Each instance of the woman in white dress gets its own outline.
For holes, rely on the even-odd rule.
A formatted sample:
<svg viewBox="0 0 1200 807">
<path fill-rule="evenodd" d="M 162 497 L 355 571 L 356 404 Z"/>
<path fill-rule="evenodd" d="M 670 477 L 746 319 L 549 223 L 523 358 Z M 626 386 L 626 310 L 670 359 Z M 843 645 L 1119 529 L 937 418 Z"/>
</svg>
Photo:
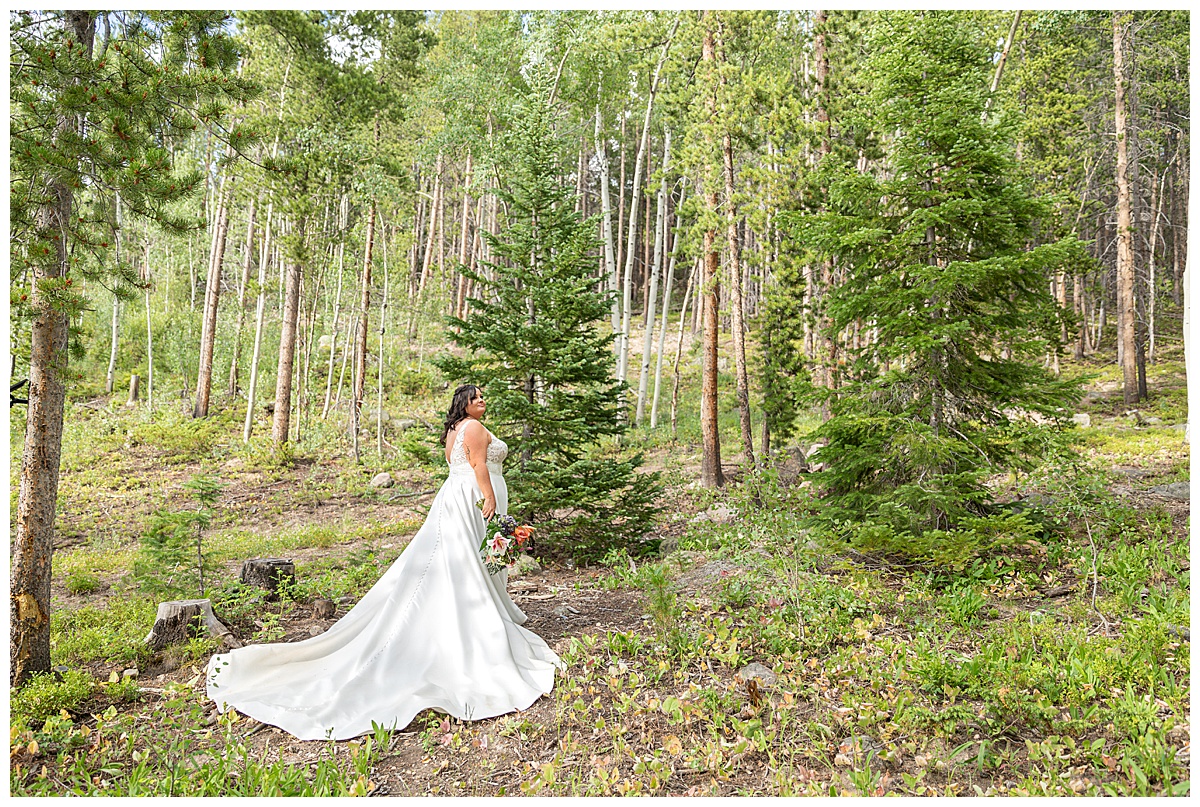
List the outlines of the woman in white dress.
<svg viewBox="0 0 1200 807">
<path fill-rule="evenodd" d="M 221 711 L 231 707 L 263 722 L 280 727 L 300 739 L 347 739 L 372 731 L 372 724 L 402 729 L 423 709 L 431 708 L 466 720 L 487 718 L 526 708 L 552 689 L 555 670 L 562 662 L 541 638 L 521 626 L 527 618 L 506 594 L 507 569 L 490 577 L 479 554 L 489 517 L 507 511 L 507 488 L 501 472 L 508 447 L 479 423 L 487 408 L 481 391 L 472 384 L 456 389 L 441 441 L 448 447 L 449 474 L 433 502 L 426 521 L 397 560 L 356 606 L 325 633 L 298 643 L 252 645 L 214 656 L 208 666 L 207 693 Z"/>
</svg>

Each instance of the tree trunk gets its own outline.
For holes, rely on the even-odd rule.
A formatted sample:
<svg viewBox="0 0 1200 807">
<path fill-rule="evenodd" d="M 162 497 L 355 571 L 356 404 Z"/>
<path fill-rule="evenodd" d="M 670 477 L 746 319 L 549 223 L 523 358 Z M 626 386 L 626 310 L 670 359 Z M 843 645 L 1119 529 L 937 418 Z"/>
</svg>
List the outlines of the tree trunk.
<svg viewBox="0 0 1200 807">
<path fill-rule="evenodd" d="M 227 177 L 223 177 L 218 195 L 218 204 L 206 288 L 199 361 L 198 378 L 193 418 L 207 417 L 211 390 L 212 372 L 224 252 L 229 224 L 229 194 L 226 189 Z"/>
<path fill-rule="evenodd" d="M 1117 149 L 1117 299 L 1118 339 L 1121 355 L 1125 406 L 1135 406 L 1139 399 L 1137 377 L 1134 290 L 1134 277 L 1135 273 L 1132 238 L 1131 193 L 1129 177 L 1127 115 L 1125 93 L 1126 89 L 1124 36 L 1127 13 L 1113 12 L 1113 46 L 1115 89 L 1115 118 Z"/>
<path fill-rule="evenodd" d="M 1015 15 L 996 67 L 996 69 L 980 120 L 985 120 L 990 109 L 1001 80 L 1002 74 L 1022 16 L 1022 11 L 1018 10 Z"/>
<path fill-rule="evenodd" d="M 110 354 L 106 377 L 106 394 L 112 394 L 115 382 L 115 369 L 118 350 L 120 301 L 114 292 L 111 326 Z M 123 237 L 122 209 L 120 195 L 115 194 L 116 233 L 114 240 L 114 252 L 115 262 L 119 265 L 121 261 Z"/>
<path fill-rule="evenodd" d="M 433 252 L 437 233 L 438 215 L 441 206 L 440 201 L 443 190 L 442 174 L 443 170 L 443 155 L 439 152 L 435 166 L 434 188 L 431 203 L 430 213 L 428 219 L 428 233 L 421 274 L 418 287 L 416 303 L 410 312 L 408 335 L 410 341 L 416 338 L 422 304 L 429 274 L 432 267 Z"/>
<path fill-rule="evenodd" d="M 145 303 L 147 346 L 147 407 L 149 411 L 153 412 L 154 403 L 153 396 L 154 389 L 152 324 L 151 319 L 150 294 L 151 271 L 150 266 L 150 247 L 147 243 L 141 279 L 147 284 L 145 291 Z"/>
<path fill-rule="evenodd" d="M 677 17 L 663 46 L 650 86 L 639 147 L 635 160 L 635 168 L 630 208 L 624 271 L 624 282 L 622 312 L 621 347 L 618 368 L 618 380 L 625 381 L 628 377 L 627 373 L 631 319 L 632 272 L 637 241 L 637 216 L 639 199 L 641 192 L 642 168 L 648 149 L 652 111 L 662 69 L 679 24 Z M 622 417 L 624 407 L 620 409 Z"/>
<path fill-rule="evenodd" d="M 653 260 L 652 251 L 657 248 L 653 243 L 654 235 L 651 228 L 651 207 L 648 199 L 645 208 L 641 239 L 642 243 L 642 257 L 635 277 L 637 285 L 640 286 L 643 305 L 642 319 L 644 330 L 648 324 L 649 285 Z M 646 174 L 649 178 L 653 173 L 652 160 L 653 154 L 652 147 L 648 157 Z"/>
<path fill-rule="evenodd" d="M 290 255 L 286 263 L 286 278 L 284 308 L 279 350 L 279 358 L 272 430 L 273 441 L 277 444 L 287 443 L 289 437 L 290 414 L 299 304 L 299 296 L 301 276 L 301 264 L 298 256 Z M 299 239 L 303 243 L 304 219 L 298 221 Z"/>
<path fill-rule="evenodd" d="M 458 262 L 459 263 L 458 280 L 454 304 L 454 316 L 461 319 L 464 313 L 467 277 L 460 271 L 467 265 L 468 251 L 468 238 L 469 214 L 471 206 L 470 199 L 472 176 L 472 154 L 468 149 L 463 193 Z"/>
<path fill-rule="evenodd" d="M 241 342 L 245 319 L 245 301 L 252 264 L 252 254 L 255 231 L 256 198 L 252 197 L 250 201 L 245 251 L 239 288 L 237 317 L 233 345 L 233 353 L 229 375 L 228 392 L 229 396 L 233 397 L 237 395 L 239 385 Z"/>
<path fill-rule="evenodd" d="M 384 441 L 383 436 L 383 419 L 384 361 L 385 337 L 387 326 L 387 316 L 389 277 L 387 254 L 386 227 L 381 242 L 384 271 L 384 279 L 379 322 L 379 343 L 377 377 L 377 419 L 376 430 L 378 455 L 382 458 Z"/>
<path fill-rule="evenodd" d="M 35 673 L 50 671 L 50 622 L 52 562 L 68 357 L 68 319 L 45 295 L 43 288 L 68 275 L 70 257 L 64 237 L 53 238 L 53 257 L 34 266 L 30 306 L 37 315 L 31 323 L 31 340 L 27 416 L 21 467 L 10 575 L 10 685 L 22 684 Z M 66 231 L 73 209 L 72 186 L 55 172 L 47 172 L 40 193 L 45 199 L 36 213 L 39 235 L 46 237 Z M 90 60 L 96 25 L 91 11 L 67 11 L 64 19 L 65 34 L 83 46 Z M 69 113 L 59 119 L 55 138 L 76 138 L 80 120 Z"/>
<path fill-rule="evenodd" d="M 664 157 L 661 169 L 661 179 L 657 205 L 655 224 L 653 267 L 650 271 L 649 284 L 647 294 L 645 327 L 642 362 L 640 369 L 635 424 L 640 426 L 644 417 L 649 381 L 649 372 L 653 340 L 659 277 L 663 268 L 665 234 L 667 213 L 667 173 L 670 155 L 670 129 L 665 132 L 664 143 Z"/>
<path fill-rule="evenodd" d="M 679 200 L 676 206 L 676 222 L 671 245 L 667 276 L 664 287 L 662 320 L 659 333 L 650 423 L 651 430 L 656 428 L 658 419 L 658 406 L 665 340 L 670 308 L 670 303 L 679 246 L 679 237 L 682 230 L 682 209 L 686 192 L 686 182 L 681 187 Z M 680 319 L 680 342 L 682 338 L 682 327 L 686 311 L 682 311 Z"/>
<path fill-rule="evenodd" d="M 1184 298 L 1185 272 L 1186 265 L 1189 200 L 1190 160 L 1186 149 L 1180 157 L 1175 189 L 1172 195 L 1174 206 L 1177 212 L 1172 221 L 1172 252 L 1173 274 L 1172 292 L 1173 302 L 1176 306 L 1181 305 Z"/>
<path fill-rule="evenodd" d="M 1153 216 L 1148 254 L 1148 267 L 1147 306 L 1148 310 L 1147 325 L 1148 332 L 1147 361 L 1152 364 L 1156 362 L 1156 343 L 1155 339 L 1156 323 L 1156 276 L 1159 233 L 1160 229 L 1159 224 L 1163 214 L 1163 204 L 1166 178 L 1170 170 L 1169 164 L 1164 169 L 1151 204 Z"/>
<path fill-rule="evenodd" d="M 357 338 L 357 364 L 355 376 L 354 399 L 355 405 L 361 408 L 365 395 L 366 362 L 371 282 L 371 275 L 377 212 L 376 199 L 372 196 L 367 224 L 364 247 L 359 324 Z M 380 135 L 379 117 L 376 113 L 374 131 L 376 147 L 379 143 Z"/>
<path fill-rule="evenodd" d="M 252 362 L 247 394 L 247 406 L 243 432 L 243 442 L 249 442 L 252 432 L 258 382 L 265 314 L 267 267 L 270 258 L 272 245 L 273 203 L 269 204 L 262 245 L 260 249 L 258 279 L 258 292 L 256 306 L 256 322 Z"/>
<path fill-rule="evenodd" d="M 628 117 L 626 112 L 622 109 L 621 116 L 621 123 L 619 155 L 620 166 L 618 192 L 618 217 L 616 235 L 616 269 L 618 273 L 624 265 L 624 242 L 623 238 L 625 217 L 625 191 L 627 166 L 626 153 L 627 123 Z M 619 337 L 615 344 L 618 360 L 620 353 L 620 342 Z"/>
<path fill-rule="evenodd" d="M 194 243 L 195 237 L 194 234 L 188 239 L 188 259 L 189 279 L 190 301 L 190 311 L 194 312 L 196 308 L 196 301 L 198 281 L 194 256 Z"/>
<path fill-rule="evenodd" d="M 738 212 L 734 191 L 734 173 L 731 132 L 726 120 L 722 145 L 726 208 L 727 237 L 729 258 L 731 328 L 735 362 L 736 390 L 745 461 L 752 472 L 756 467 L 750 412 L 745 345 L 745 335 L 742 272 L 738 234 Z M 719 45 L 717 57 L 721 65 L 725 64 L 723 45 Z M 723 70 L 720 74 L 720 86 L 726 90 L 727 80 Z M 728 119 L 728 111 L 723 100 L 722 111 Z"/>
<path fill-rule="evenodd" d="M 721 463 L 717 391 L 719 319 L 718 310 L 719 285 L 718 272 L 717 232 L 711 228 L 705 230 L 703 238 L 703 251 L 704 269 L 701 290 L 703 330 L 701 406 L 702 459 L 701 464 L 701 486 L 709 488 L 723 487 L 724 479 Z M 713 12 L 705 10 L 702 57 L 711 70 L 715 70 Z M 717 190 L 711 183 L 706 182 L 705 192 L 707 209 L 715 216 L 719 203 Z M 710 120 L 716 117 L 716 83 L 708 101 Z"/>
<path fill-rule="evenodd" d="M 1075 346 L 1075 359 L 1079 361 L 1083 360 L 1090 347 L 1088 335 L 1087 309 L 1083 291 L 1084 287 L 1084 277 L 1076 272 L 1073 276 L 1073 292 L 1075 320 L 1078 326 L 1079 331 Z"/>
<path fill-rule="evenodd" d="M 620 304 L 618 295 L 619 287 L 618 267 L 615 261 L 612 225 L 612 215 L 609 162 L 607 155 L 607 147 L 603 142 L 601 136 L 602 125 L 601 114 L 601 106 L 598 101 L 595 108 L 595 148 L 600 167 L 600 184 L 602 215 L 602 231 L 604 264 L 607 271 L 608 289 L 611 295 L 611 325 L 613 333 L 617 333 L 620 327 Z M 598 82 L 598 96 L 601 86 Z"/>
<path fill-rule="evenodd" d="M 372 262 L 377 212 L 376 202 L 372 198 L 367 224 L 364 248 L 364 260 L 361 278 L 359 316 L 355 350 L 354 388 L 353 393 L 355 405 L 361 408 L 364 401 L 365 392 L 366 362 L 370 300 Z"/>
<path fill-rule="evenodd" d="M 329 357 L 324 404 L 321 415 L 322 420 L 326 419 L 330 410 L 332 393 L 332 385 L 337 344 L 338 329 L 340 320 L 340 303 L 344 280 L 345 229 L 348 223 L 348 196 L 343 196 L 341 201 L 339 219 L 338 270 L 338 283 L 335 297 L 330 337 Z"/>
<path fill-rule="evenodd" d="M 682 349 L 682 340 L 684 327 L 687 317 L 689 303 L 696 285 L 696 280 L 701 270 L 701 259 L 697 259 L 696 263 L 689 275 L 681 312 L 673 371 L 673 384 L 670 419 L 671 425 L 672 440 L 677 439 L 677 415 L 678 395 L 680 383 L 680 364 Z"/>
</svg>

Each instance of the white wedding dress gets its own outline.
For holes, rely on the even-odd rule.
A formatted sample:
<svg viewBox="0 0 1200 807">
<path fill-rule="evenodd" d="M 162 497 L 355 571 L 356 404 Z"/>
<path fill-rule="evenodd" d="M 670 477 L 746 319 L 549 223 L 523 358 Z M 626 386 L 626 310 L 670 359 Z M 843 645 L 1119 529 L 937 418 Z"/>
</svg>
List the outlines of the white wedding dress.
<svg viewBox="0 0 1200 807">
<path fill-rule="evenodd" d="M 541 638 L 521 626 L 527 618 L 506 594 L 507 569 L 490 577 L 479 555 L 486 525 L 477 503 L 483 496 L 463 447 L 461 428 L 450 451 L 449 475 L 434 499 L 425 523 L 392 566 L 350 612 L 322 635 L 296 643 L 253 645 L 213 656 L 207 669 L 207 693 L 222 712 L 230 707 L 305 740 L 350 738 L 372 731 L 372 722 L 387 728 L 404 728 L 423 709 L 431 708 L 461 719 L 482 719 L 526 708 L 552 689 L 555 670 L 562 662 Z M 507 488 L 501 472 L 508 446 L 494 436 L 487 449 L 486 459 L 499 513 L 507 512 Z"/>
</svg>

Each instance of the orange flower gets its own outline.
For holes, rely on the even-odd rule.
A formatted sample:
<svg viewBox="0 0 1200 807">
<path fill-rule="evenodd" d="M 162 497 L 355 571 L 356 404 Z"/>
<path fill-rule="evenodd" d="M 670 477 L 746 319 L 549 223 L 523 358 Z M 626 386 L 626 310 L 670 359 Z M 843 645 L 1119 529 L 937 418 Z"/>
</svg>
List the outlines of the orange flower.
<svg viewBox="0 0 1200 807">
<path fill-rule="evenodd" d="M 522 545 L 532 536 L 533 528 L 525 525 L 515 528 L 513 534 L 516 539 L 518 546 Z"/>
</svg>

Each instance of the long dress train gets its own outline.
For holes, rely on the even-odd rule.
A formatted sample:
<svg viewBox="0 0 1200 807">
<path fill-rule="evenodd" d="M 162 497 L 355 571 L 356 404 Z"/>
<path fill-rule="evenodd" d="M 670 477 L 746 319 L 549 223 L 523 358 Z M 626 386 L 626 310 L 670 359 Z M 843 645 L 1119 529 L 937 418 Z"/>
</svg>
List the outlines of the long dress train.
<svg viewBox="0 0 1200 807">
<path fill-rule="evenodd" d="M 423 709 L 432 708 L 462 719 L 482 719 L 526 708 L 552 689 L 555 669 L 562 662 L 541 638 L 521 626 L 527 618 L 505 593 L 506 572 L 490 577 L 478 553 L 487 526 L 476 503 L 483 496 L 464 451 L 461 429 L 452 447 L 449 475 L 433 501 L 426 521 L 397 560 L 361 600 L 324 634 L 296 643 L 253 645 L 213 656 L 208 666 L 207 693 L 221 711 L 231 707 L 260 721 L 280 727 L 300 739 L 347 739 L 372 731 L 372 723 L 402 729 Z M 507 512 L 507 488 L 501 472 L 508 446 L 494 436 L 487 450 L 487 464 L 499 512 Z"/>
</svg>

